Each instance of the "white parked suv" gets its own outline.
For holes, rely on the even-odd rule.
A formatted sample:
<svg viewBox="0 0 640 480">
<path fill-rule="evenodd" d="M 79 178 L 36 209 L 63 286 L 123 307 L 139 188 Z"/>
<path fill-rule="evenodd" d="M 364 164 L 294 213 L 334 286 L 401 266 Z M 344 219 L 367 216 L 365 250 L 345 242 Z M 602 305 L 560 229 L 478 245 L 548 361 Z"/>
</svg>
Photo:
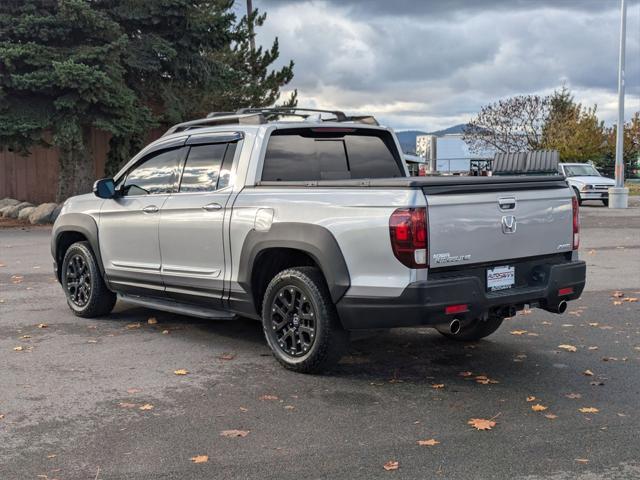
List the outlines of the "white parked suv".
<svg viewBox="0 0 640 480">
<path fill-rule="evenodd" d="M 261 320 L 267 342 L 277 360 L 287 368 L 301 372 L 320 371 L 340 358 L 352 330 L 431 325 L 448 338 L 464 341 L 477 340 L 493 333 L 505 318 L 530 305 L 561 314 L 584 291 L 586 264 L 578 259 L 579 223 L 577 199 L 561 175 L 482 177 L 409 177 L 395 133 L 369 117 L 348 117 L 341 112 L 329 112 L 331 120 L 319 118 L 318 111 L 261 109 L 210 117 L 177 125 L 134 157 L 114 178 L 96 181 L 94 192 L 68 199 L 53 228 L 51 245 L 55 268 L 71 309 L 77 316 L 90 317 L 109 314 L 117 298 L 133 304 L 200 317 L 233 319 L 237 315 Z"/>
<path fill-rule="evenodd" d="M 608 204 L 608 189 L 615 186 L 615 180 L 601 176 L 593 165 L 585 163 L 562 163 L 558 166 L 560 174 L 566 177 L 568 183 L 573 189 L 580 205 L 585 200 L 599 200 L 603 202 L 606 207 Z"/>
</svg>

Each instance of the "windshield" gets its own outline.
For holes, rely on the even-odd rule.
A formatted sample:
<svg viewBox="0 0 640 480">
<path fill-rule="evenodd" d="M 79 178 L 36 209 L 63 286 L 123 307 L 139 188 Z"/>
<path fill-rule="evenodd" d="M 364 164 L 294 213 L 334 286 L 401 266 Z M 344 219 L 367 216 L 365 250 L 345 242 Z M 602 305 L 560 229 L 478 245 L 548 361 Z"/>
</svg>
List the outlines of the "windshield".
<svg viewBox="0 0 640 480">
<path fill-rule="evenodd" d="M 580 176 L 601 176 L 598 172 L 593 166 L 585 164 L 586 165 L 573 165 L 569 166 L 569 165 L 564 166 L 565 176 L 569 177 Z"/>
</svg>

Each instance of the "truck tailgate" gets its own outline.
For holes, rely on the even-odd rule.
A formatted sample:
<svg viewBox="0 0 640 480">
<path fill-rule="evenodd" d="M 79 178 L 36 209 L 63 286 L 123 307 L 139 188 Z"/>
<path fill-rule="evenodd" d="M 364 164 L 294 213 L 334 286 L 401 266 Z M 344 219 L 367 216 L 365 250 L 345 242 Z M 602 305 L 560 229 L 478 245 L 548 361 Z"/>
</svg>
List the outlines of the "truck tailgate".
<svg viewBox="0 0 640 480">
<path fill-rule="evenodd" d="M 436 190 L 430 195 L 428 187 L 424 189 L 428 207 L 428 223 L 430 268 L 450 267 L 459 265 L 501 261 L 571 251 L 573 234 L 571 190 L 565 186 L 553 188 L 527 188 L 510 189 L 508 184 L 490 187 L 487 183 L 485 189 L 467 190 Z"/>
</svg>

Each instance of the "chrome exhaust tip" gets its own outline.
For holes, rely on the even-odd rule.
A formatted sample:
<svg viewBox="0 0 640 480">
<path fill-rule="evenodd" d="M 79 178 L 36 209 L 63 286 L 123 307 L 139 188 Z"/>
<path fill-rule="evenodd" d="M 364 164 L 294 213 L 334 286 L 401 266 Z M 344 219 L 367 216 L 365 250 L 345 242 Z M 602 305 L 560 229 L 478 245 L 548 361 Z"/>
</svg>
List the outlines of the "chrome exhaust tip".
<svg viewBox="0 0 640 480">
<path fill-rule="evenodd" d="M 449 325 L 449 329 L 451 334 L 456 335 L 461 332 L 461 323 L 459 319 L 453 319 Z"/>
<path fill-rule="evenodd" d="M 565 312 L 567 308 L 567 302 L 563 300 L 557 305 L 557 313 L 561 314 Z"/>
<path fill-rule="evenodd" d="M 544 310 L 554 313 L 559 314 L 563 314 L 567 309 L 568 305 L 566 301 L 565 300 L 561 300 L 558 304 L 554 305 L 550 305 L 544 306 Z"/>
</svg>

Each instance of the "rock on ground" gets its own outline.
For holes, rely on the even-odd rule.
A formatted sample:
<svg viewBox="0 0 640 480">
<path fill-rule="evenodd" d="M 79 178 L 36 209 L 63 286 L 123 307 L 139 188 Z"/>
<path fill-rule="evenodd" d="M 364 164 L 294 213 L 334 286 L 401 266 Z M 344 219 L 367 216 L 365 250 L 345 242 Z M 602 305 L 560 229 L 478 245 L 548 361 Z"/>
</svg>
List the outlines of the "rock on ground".
<svg viewBox="0 0 640 480">
<path fill-rule="evenodd" d="M 20 211 L 25 208 L 34 206 L 31 203 L 27 202 L 21 202 L 4 210 L 3 215 L 6 218 L 17 218 Z"/>
<path fill-rule="evenodd" d="M 0 199 L 0 210 L 4 209 L 5 207 L 14 206 L 22 202 L 19 202 L 21 201 L 11 198 L 6 198 Z"/>
<path fill-rule="evenodd" d="M 35 207 L 31 206 L 32 207 L 27 207 L 22 209 L 18 214 L 18 219 L 21 220 L 28 220 L 29 215 L 34 211 Z"/>
<path fill-rule="evenodd" d="M 29 216 L 29 220 L 31 224 L 43 224 L 50 223 L 52 214 L 57 207 L 57 203 L 43 203 L 34 209 Z"/>
</svg>

